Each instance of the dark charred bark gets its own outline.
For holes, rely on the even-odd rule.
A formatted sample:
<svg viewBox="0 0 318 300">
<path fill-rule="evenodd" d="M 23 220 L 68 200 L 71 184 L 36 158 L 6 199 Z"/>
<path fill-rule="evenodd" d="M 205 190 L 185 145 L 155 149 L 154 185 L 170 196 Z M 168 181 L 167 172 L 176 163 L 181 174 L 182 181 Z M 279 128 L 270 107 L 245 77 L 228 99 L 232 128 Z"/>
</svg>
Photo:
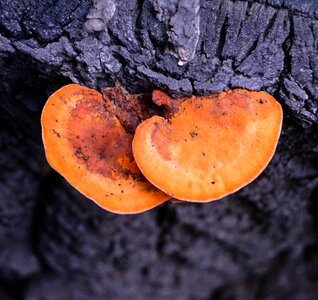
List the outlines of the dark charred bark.
<svg viewBox="0 0 318 300">
<path fill-rule="evenodd" d="M 169 1 L 165 0 L 83 0 L 0 0 L 0 279 L 0 298 L 33 300 L 94 299 L 227 299 L 317 299 L 318 289 L 318 2 L 314 0 L 260 0 L 256 1 L 214 0 Z M 47 97 L 56 89 L 72 81 L 99 89 L 121 82 L 132 93 L 143 93 L 159 88 L 175 96 L 210 94 L 237 87 L 266 91 L 274 95 L 284 108 L 284 122 L 282 135 L 275 157 L 263 174 L 250 185 L 232 196 L 209 204 L 166 204 L 149 212 L 134 216 L 119 216 L 103 211 L 65 183 L 64 179 L 52 171 L 46 163 L 41 140 L 40 114 Z"/>
</svg>

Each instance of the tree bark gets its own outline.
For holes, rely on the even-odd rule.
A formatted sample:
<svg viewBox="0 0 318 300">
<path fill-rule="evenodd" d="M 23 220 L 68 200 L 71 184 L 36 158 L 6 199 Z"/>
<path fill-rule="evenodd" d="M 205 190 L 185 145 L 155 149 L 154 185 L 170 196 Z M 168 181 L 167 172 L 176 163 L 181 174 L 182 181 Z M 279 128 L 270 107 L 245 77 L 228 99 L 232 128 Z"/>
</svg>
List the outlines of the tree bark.
<svg viewBox="0 0 318 300">
<path fill-rule="evenodd" d="M 316 299 L 318 294 L 318 5 L 316 0 L 275 0 L 240 1 L 232 0 L 172 0 L 83 0 L 0 0 L 0 270 L 0 298 L 33 300 L 90 299 L 245 299 Z M 282 104 L 284 112 L 283 130 L 276 154 L 269 166 L 258 179 L 237 193 L 221 200 L 207 204 L 165 204 L 149 212 L 133 216 L 118 216 L 102 210 L 67 184 L 61 176 L 52 171 L 46 162 L 41 139 L 40 116 L 43 105 L 50 94 L 63 85 L 72 82 L 98 89 L 114 85 L 118 80 L 131 92 L 148 92 L 157 87 L 175 96 L 212 94 L 237 87 L 270 92 Z"/>
</svg>

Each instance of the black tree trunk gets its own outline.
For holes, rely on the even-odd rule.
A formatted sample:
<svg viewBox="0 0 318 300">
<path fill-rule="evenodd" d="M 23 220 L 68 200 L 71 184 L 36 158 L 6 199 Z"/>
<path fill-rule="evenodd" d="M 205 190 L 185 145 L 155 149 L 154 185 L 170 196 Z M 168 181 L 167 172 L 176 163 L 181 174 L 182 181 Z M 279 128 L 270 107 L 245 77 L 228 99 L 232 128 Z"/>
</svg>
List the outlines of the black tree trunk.
<svg viewBox="0 0 318 300">
<path fill-rule="evenodd" d="M 317 0 L 260 0 L 254 1 L 214 0 L 0 0 L 0 299 L 50 300 L 195 299 L 223 300 L 228 299 L 248 300 L 275 299 L 315 300 L 318 296 L 318 11 Z M 71 187 L 46 164 L 41 138 L 40 117 L 42 107 L 50 94 L 64 84 L 75 82 L 98 89 L 112 85 L 119 80 L 130 92 L 141 92 L 159 88 L 175 96 L 214 93 L 237 87 L 270 92 L 283 105 L 284 125 L 277 152 L 269 166 L 257 180 L 236 194 L 208 204 L 166 204 L 149 212 L 132 216 L 118 216 L 102 210 Z"/>
</svg>

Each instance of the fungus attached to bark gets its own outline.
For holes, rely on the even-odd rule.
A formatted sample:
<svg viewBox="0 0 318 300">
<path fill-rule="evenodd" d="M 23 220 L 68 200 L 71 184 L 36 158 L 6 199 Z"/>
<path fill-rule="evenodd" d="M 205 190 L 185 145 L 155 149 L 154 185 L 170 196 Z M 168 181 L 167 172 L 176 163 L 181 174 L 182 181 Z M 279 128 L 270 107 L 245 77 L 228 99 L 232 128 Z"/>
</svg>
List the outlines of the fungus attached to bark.
<svg viewBox="0 0 318 300">
<path fill-rule="evenodd" d="M 157 189 L 143 177 L 134 160 L 131 147 L 133 135 L 127 132 L 117 118 L 107 108 L 107 104 L 100 93 L 94 90 L 80 86 L 76 84 L 71 84 L 60 89 L 49 98 L 43 110 L 41 119 L 42 127 L 42 135 L 47 159 L 52 168 L 65 177 L 67 181 L 83 194 L 94 201 L 103 208 L 113 212 L 125 214 L 136 213 L 148 210 L 171 198 Z"/>
<path fill-rule="evenodd" d="M 207 97 L 192 97 L 179 102 L 179 108 L 170 106 L 175 101 L 161 92 L 154 91 L 153 101 L 157 103 L 167 106 L 165 118 L 155 116 L 145 121 L 138 126 L 133 140 L 133 151 L 136 162 L 142 172 L 149 181 L 166 193 L 178 199 L 197 202 L 205 202 L 221 198 L 238 190 L 254 180 L 265 168 L 274 154 L 281 130 L 282 118 L 282 110 L 280 104 L 271 96 L 264 92 L 255 92 L 239 89 Z"/>
</svg>

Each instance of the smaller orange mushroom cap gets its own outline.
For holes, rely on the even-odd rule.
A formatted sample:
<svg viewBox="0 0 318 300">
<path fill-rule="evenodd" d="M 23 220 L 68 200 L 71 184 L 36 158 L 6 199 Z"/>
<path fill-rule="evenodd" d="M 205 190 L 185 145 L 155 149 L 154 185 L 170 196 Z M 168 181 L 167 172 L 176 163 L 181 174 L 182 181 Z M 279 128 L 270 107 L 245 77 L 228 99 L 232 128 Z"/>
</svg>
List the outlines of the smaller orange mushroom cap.
<svg viewBox="0 0 318 300">
<path fill-rule="evenodd" d="M 133 135 L 127 132 L 116 117 L 108 110 L 101 94 L 94 90 L 74 84 L 70 84 L 61 88 L 50 97 L 44 107 L 41 118 L 42 130 L 42 135 L 46 156 L 49 164 L 80 192 L 95 202 L 104 209 L 121 214 L 139 213 L 152 208 L 170 199 L 170 197 L 157 189 L 143 177 L 134 160 L 131 147 Z"/>
<path fill-rule="evenodd" d="M 179 108 L 165 109 L 167 111 L 166 118 L 155 116 L 145 121 L 138 126 L 133 140 L 133 151 L 135 159 L 140 169 L 147 179 L 161 190 L 175 198 L 188 201 L 205 202 L 221 198 L 236 191 L 254 180 L 264 169 L 270 161 L 275 151 L 280 134 L 282 122 L 282 110 L 280 104 L 270 95 L 264 92 L 254 92 L 241 89 L 238 89 L 206 97 L 192 97 L 179 102 Z M 168 105 L 174 101 L 168 95 L 164 96 L 162 92 L 154 92 L 154 100 L 157 104 Z"/>
</svg>

